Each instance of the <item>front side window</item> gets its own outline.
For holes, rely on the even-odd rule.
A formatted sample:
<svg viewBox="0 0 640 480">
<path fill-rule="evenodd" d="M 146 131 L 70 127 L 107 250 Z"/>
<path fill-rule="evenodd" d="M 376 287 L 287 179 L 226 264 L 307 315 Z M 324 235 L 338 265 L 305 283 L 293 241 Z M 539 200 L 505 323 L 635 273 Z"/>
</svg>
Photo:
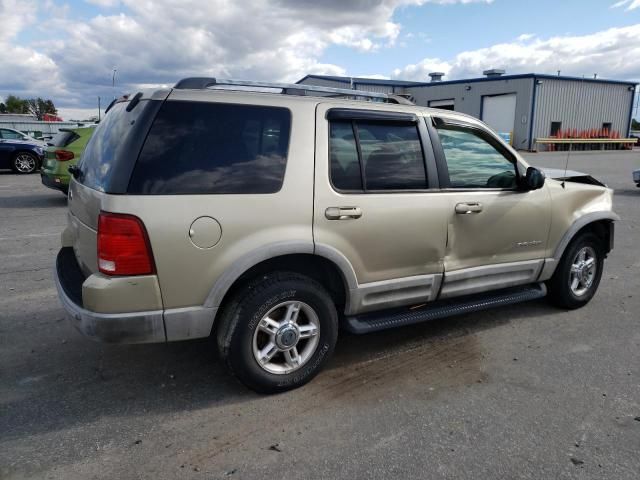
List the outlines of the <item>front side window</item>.
<svg viewBox="0 0 640 480">
<path fill-rule="evenodd" d="M 487 140 L 485 140 L 480 132 L 472 128 L 447 125 L 437 127 L 438 134 L 443 148 L 449 174 L 451 188 L 515 188 L 517 184 L 516 168 L 514 163 L 510 160 Z"/>
<path fill-rule="evenodd" d="M 358 121 L 342 121 L 330 123 L 330 147 L 331 177 L 333 185 L 340 190 L 380 191 L 389 190 L 418 190 L 428 188 L 422 148 L 417 128 L 414 124 Z"/>
<path fill-rule="evenodd" d="M 233 104 L 174 101 L 166 101 L 157 114 L 136 164 L 128 189 L 129 193 L 148 194 L 251 194 L 275 193 L 280 190 L 284 177 L 290 132 L 291 114 L 286 108 Z"/>
<path fill-rule="evenodd" d="M 18 133 L 7 129 L 2 129 L 1 134 L 2 132 L 2 138 L 6 139 L 10 139 L 21 140 L 24 138 L 24 135 Z"/>
</svg>

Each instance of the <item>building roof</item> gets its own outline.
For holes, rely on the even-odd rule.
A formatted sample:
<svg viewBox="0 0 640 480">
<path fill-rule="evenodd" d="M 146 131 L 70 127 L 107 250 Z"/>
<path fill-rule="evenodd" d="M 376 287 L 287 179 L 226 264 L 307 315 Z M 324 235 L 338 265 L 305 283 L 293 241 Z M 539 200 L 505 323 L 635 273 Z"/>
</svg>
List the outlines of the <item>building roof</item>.
<svg viewBox="0 0 640 480">
<path fill-rule="evenodd" d="M 422 84 L 424 82 L 384 79 L 377 79 L 362 77 L 332 76 L 326 75 L 307 75 L 295 83 L 299 84 L 309 78 L 337 81 L 349 83 L 352 81 L 355 83 L 373 85 L 396 86 L 414 86 Z"/>
<path fill-rule="evenodd" d="M 300 83 L 308 78 L 312 78 L 345 82 L 350 83 L 352 79 L 354 83 L 362 84 L 411 87 L 434 86 L 459 84 L 483 82 L 491 82 L 509 80 L 525 79 L 529 78 L 534 79 L 546 79 L 570 81 L 583 81 L 589 83 L 620 84 L 634 87 L 639 84 L 637 82 L 589 78 L 529 73 L 528 74 L 506 75 L 491 77 L 485 77 L 445 81 L 431 82 L 421 82 L 397 80 L 374 79 L 359 77 L 336 76 L 316 75 L 307 75 L 296 83 Z"/>
</svg>

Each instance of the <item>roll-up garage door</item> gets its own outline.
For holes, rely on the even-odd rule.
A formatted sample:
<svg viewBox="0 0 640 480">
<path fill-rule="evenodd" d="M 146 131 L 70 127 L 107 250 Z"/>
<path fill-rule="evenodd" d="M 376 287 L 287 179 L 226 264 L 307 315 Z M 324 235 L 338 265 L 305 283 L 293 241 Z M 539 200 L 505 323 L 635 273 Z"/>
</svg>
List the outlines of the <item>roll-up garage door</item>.
<svg viewBox="0 0 640 480">
<path fill-rule="evenodd" d="M 516 93 L 492 96 L 484 96 L 482 100 L 482 120 L 499 133 L 508 133 L 513 132 L 515 123 Z"/>
</svg>

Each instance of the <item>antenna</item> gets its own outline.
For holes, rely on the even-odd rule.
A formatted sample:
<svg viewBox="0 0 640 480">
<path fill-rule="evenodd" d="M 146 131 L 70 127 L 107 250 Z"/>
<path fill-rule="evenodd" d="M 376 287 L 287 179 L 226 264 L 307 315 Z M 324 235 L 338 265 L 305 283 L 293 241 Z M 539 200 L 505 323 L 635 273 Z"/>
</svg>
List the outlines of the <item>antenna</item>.
<svg viewBox="0 0 640 480">
<path fill-rule="evenodd" d="M 562 185 L 563 188 L 566 188 L 566 178 L 569 161 L 573 148 L 573 143 L 569 143 L 569 150 L 566 159 Z M 580 105 L 580 100 L 582 88 L 585 80 L 584 75 L 580 81 L 580 84 L 576 98 L 575 118 L 579 118 L 578 112 Z"/>
</svg>

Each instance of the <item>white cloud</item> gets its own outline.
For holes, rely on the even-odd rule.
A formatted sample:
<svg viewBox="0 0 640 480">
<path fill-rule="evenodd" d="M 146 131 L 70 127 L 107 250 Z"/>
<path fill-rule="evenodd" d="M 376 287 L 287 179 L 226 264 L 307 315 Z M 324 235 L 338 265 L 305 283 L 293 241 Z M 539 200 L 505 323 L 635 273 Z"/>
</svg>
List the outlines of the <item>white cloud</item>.
<svg viewBox="0 0 640 480">
<path fill-rule="evenodd" d="M 615 3 L 611 6 L 611 8 L 615 8 L 626 7 L 626 10 L 630 11 L 640 7 L 640 0 L 622 0 Z"/>
<path fill-rule="evenodd" d="M 491 68 L 504 68 L 509 73 L 555 73 L 560 69 L 564 75 L 591 76 L 596 72 L 600 78 L 605 77 L 619 79 L 640 79 L 640 63 L 636 60 L 640 54 L 640 24 L 625 27 L 613 28 L 592 34 L 579 36 L 560 36 L 543 39 L 530 35 L 523 35 L 512 42 L 497 44 L 487 48 L 461 52 L 451 59 L 427 58 L 415 64 L 408 65 L 393 72 L 393 77 L 411 80 L 428 80 L 428 73 L 432 71 L 441 71 L 447 74 L 446 80 L 481 76 L 483 70 Z"/>
<path fill-rule="evenodd" d="M 141 84 L 173 84 L 178 78 L 194 75 L 206 75 L 240 78 L 294 81 L 309 73 L 343 75 L 348 67 L 319 60 L 330 45 L 337 45 L 363 52 L 373 52 L 397 44 L 402 27 L 392 17 L 398 9 L 408 5 L 470 3 L 490 4 L 493 0 L 247 0 L 241 2 L 225 0 L 84 0 L 98 7 L 101 14 L 78 20 L 78 9 L 71 9 L 63 0 L 0 0 L 0 95 L 14 93 L 23 96 L 41 96 L 51 98 L 61 107 L 78 109 L 92 106 L 99 95 L 104 99 L 131 90 Z M 116 90 L 111 87 L 112 69 L 116 65 L 118 69 Z M 45 40 L 29 41 L 34 36 Z"/>
</svg>

